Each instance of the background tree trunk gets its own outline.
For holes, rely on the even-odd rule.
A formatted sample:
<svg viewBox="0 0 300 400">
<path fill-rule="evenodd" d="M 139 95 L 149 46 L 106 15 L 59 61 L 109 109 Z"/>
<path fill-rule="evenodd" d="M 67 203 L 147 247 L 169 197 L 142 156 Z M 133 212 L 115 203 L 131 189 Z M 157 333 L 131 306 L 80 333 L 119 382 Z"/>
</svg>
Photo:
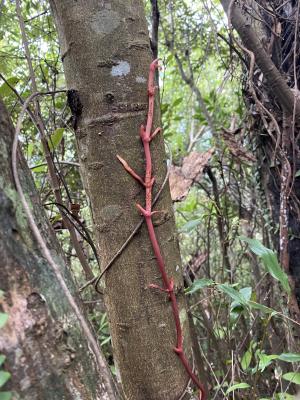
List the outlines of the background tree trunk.
<svg viewBox="0 0 300 400">
<path fill-rule="evenodd" d="M 147 93 L 147 82 L 151 55 L 149 39 L 142 0 L 113 0 L 102 2 L 94 0 L 83 1 L 51 0 L 51 5 L 59 35 L 62 56 L 68 89 L 77 91 L 71 93 L 78 106 L 73 111 L 76 115 L 76 136 L 83 179 L 91 204 L 98 250 L 103 268 L 124 242 L 141 218 L 135 207 L 136 201 L 144 205 L 144 189 L 126 173 L 116 157 L 119 153 L 142 177 L 144 173 L 144 156 L 139 134 L 140 125 L 146 121 L 148 104 Z M 174 399 L 179 397 L 187 385 L 188 377 L 173 350 L 176 339 L 174 322 L 170 304 L 165 294 L 147 287 L 152 283 L 161 285 L 160 276 L 145 226 L 144 225 L 105 276 L 105 295 L 109 318 L 115 359 L 121 375 L 123 388 L 128 399 L 147 400 Z M 156 230 L 166 262 L 168 275 L 174 278 L 178 292 L 177 296 L 182 319 L 187 353 L 190 353 L 188 322 L 186 315 L 180 259 L 170 196 L 168 186 L 163 192 L 155 209 L 164 211 L 158 217 Z M 156 180 L 155 191 L 160 187 L 166 174 L 165 157 L 163 138 L 159 134 L 151 145 L 153 157 L 153 167 Z M 159 115 L 157 111 L 153 128 L 159 127 Z"/>
<path fill-rule="evenodd" d="M 276 0 L 273 5 L 277 11 L 272 14 L 271 9 L 265 8 L 266 2 L 256 2 L 260 7 L 250 0 L 248 10 L 229 0 L 221 0 L 222 5 L 229 18 L 232 25 L 237 31 L 247 51 L 248 57 L 250 52 L 254 55 L 256 64 L 254 76 L 249 76 L 249 85 L 246 91 L 248 99 L 252 97 L 251 101 L 255 103 L 256 117 L 255 128 L 257 135 L 256 140 L 258 144 L 256 148 L 260 177 L 272 216 L 273 235 L 272 239 L 280 255 L 280 263 L 290 277 L 290 281 L 296 300 L 291 300 L 290 310 L 296 319 L 299 318 L 300 292 L 300 229 L 299 218 L 300 178 L 298 173 L 300 166 L 299 135 L 299 117 L 300 113 L 299 90 L 299 69 L 295 72 L 294 66 L 299 65 L 299 52 L 297 42 L 299 35 L 299 30 L 297 2 Z M 257 8 L 260 18 L 254 17 L 248 11 Z M 250 84 L 255 88 L 257 100 L 253 101 L 253 91 L 249 90 Z M 261 71 L 262 84 L 258 83 L 257 66 Z"/>
<path fill-rule="evenodd" d="M 97 399 L 117 399 L 109 368 L 99 371 L 77 320 L 52 270 L 43 256 L 30 229 L 15 188 L 11 168 L 11 152 L 13 128 L 7 112 L 0 100 L 0 164 L 1 168 L 0 187 L 0 276 L 1 288 L 4 292 L 4 297 L 0 299 L 1 310 L 9 315 L 8 323 L 0 331 L 0 352 L 7 357 L 3 368 L 13 375 L 6 385 L 4 389 L 13 391 L 16 399 L 28 400 Z M 75 288 L 66 264 L 62 251 L 40 203 L 31 174 L 23 157 L 20 155 L 19 174 L 27 199 L 32 206 L 35 218 L 44 239 L 51 250 L 54 258 L 60 266 L 68 286 L 75 296 Z"/>
</svg>

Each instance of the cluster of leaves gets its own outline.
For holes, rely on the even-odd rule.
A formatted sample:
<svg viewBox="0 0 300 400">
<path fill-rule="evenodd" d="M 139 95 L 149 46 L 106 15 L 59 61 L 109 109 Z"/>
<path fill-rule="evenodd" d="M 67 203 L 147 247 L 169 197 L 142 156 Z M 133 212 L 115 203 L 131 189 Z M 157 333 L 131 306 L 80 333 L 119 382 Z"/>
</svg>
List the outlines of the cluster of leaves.
<svg viewBox="0 0 300 400">
<path fill-rule="evenodd" d="M 252 320 L 255 312 L 255 318 L 260 319 L 262 324 L 266 321 L 270 322 L 271 318 L 285 319 L 285 315 L 272 308 L 266 306 L 257 302 L 255 293 L 251 287 L 244 287 L 237 290 L 238 283 L 234 284 L 222 283 L 216 283 L 212 279 L 203 278 L 195 280 L 191 286 L 186 291 L 187 295 L 194 296 L 196 293 L 205 289 L 212 292 L 219 291 L 219 296 L 224 293 L 231 302 L 228 302 L 229 318 L 230 323 L 226 327 L 216 324 L 214 331 L 215 337 L 221 340 L 225 340 L 227 335 L 236 335 L 237 327 L 238 323 L 242 318 Z M 296 371 L 282 373 L 282 369 L 277 362 L 281 361 L 285 363 L 296 363 L 300 362 L 300 353 L 267 354 L 261 343 L 252 338 L 249 343 L 244 353 L 240 353 L 237 360 L 242 376 L 249 381 L 237 382 L 235 380 L 230 383 L 226 381 L 214 387 L 216 391 L 225 391 L 225 396 L 232 392 L 243 390 L 250 395 L 253 386 L 248 383 L 254 380 L 253 384 L 257 384 L 257 376 L 260 376 L 268 367 L 268 373 L 273 368 L 277 381 L 282 379 L 290 383 L 300 384 L 300 373 Z M 261 244 L 258 240 L 241 237 L 240 239 L 247 242 L 251 251 L 260 257 L 265 267 L 266 272 L 279 282 L 287 295 L 291 294 L 287 276 L 282 270 L 279 264 L 275 253 Z M 279 399 L 291 399 L 294 397 L 286 392 L 277 393 Z M 266 398 L 260 398 L 260 400 L 266 400 Z M 250 390 L 249 394 L 246 390 Z"/>
</svg>

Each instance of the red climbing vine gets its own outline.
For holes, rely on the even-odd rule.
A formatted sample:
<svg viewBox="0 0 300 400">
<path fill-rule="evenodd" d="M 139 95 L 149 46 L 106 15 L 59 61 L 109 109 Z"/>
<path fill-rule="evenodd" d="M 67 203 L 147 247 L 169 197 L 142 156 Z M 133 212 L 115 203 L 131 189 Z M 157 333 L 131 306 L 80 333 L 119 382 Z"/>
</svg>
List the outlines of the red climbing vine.
<svg viewBox="0 0 300 400">
<path fill-rule="evenodd" d="M 199 400 L 206 400 L 206 395 L 204 387 L 193 372 L 185 355 L 183 349 L 183 337 L 179 314 L 178 306 L 174 289 L 174 284 L 173 277 L 169 278 L 166 271 L 164 262 L 156 236 L 152 220 L 152 215 L 157 212 L 152 210 L 152 190 L 155 179 L 152 175 L 152 161 L 150 147 L 150 143 L 161 130 L 159 127 L 151 134 L 153 121 L 155 92 L 154 77 L 156 68 L 159 68 L 158 58 L 150 64 L 148 84 L 148 111 L 146 127 L 141 124 L 140 131 L 140 135 L 144 148 L 146 168 L 145 177 L 143 180 L 118 154 L 117 157 L 127 172 L 133 176 L 145 189 L 145 209 L 139 204 L 135 204 L 144 217 L 147 227 L 149 236 L 161 275 L 163 283 L 163 289 L 151 283 L 149 287 L 158 289 L 167 293 L 170 299 L 176 328 L 176 345 L 173 350 L 178 356 L 191 379 L 199 389 Z"/>
</svg>

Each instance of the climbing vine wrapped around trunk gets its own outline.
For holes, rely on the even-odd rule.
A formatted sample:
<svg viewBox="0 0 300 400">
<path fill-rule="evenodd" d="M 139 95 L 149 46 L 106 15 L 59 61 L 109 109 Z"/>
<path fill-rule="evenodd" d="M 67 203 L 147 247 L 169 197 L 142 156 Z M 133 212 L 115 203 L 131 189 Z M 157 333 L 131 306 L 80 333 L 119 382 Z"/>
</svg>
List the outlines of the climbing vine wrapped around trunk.
<svg viewBox="0 0 300 400">
<path fill-rule="evenodd" d="M 135 204 L 145 218 L 149 236 L 158 265 L 164 287 L 162 288 L 155 284 L 150 284 L 148 287 L 160 290 L 167 293 L 171 302 L 173 314 L 175 322 L 177 339 L 176 347 L 174 347 L 174 351 L 178 356 L 190 377 L 194 383 L 200 390 L 199 397 L 200 400 L 205 400 L 206 398 L 204 387 L 199 381 L 193 372 L 183 351 L 183 337 L 180 320 L 178 307 L 176 299 L 174 283 L 173 277 L 169 278 L 166 272 L 165 265 L 153 225 L 152 216 L 160 211 L 152 211 L 152 189 L 156 178 L 152 176 L 152 161 L 150 147 L 150 143 L 161 130 L 159 127 L 151 134 L 152 129 L 154 109 L 154 98 L 155 92 L 154 79 L 155 69 L 158 68 L 158 60 L 156 59 L 150 64 L 150 68 L 148 84 L 148 90 L 149 102 L 146 128 L 142 124 L 140 128 L 140 135 L 143 145 L 145 156 L 146 169 L 144 181 L 132 168 L 128 166 L 127 162 L 119 156 L 117 156 L 119 160 L 130 175 L 145 187 L 145 209 L 139 204 Z"/>
</svg>

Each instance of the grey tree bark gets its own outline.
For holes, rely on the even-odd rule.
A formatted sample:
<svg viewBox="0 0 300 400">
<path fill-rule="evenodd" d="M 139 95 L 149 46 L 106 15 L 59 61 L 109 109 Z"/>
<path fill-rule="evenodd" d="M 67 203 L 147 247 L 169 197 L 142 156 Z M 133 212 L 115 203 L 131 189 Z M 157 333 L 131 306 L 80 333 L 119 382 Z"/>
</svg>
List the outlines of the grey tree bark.
<svg viewBox="0 0 300 400">
<path fill-rule="evenodd" d="M 140 175 L 144 176 L 144 156 L 139 134 L 139 126 L 147 120 L 147 81 L 151 55 L 149 38 L 142 0 L 80 0 L 75 2 L 70 0 L 51 0 L 50 2 L 58 32 L 68 90 L 76 90 L 77 115 L 76 136 L 83 180 L 91 203 L 97 246 L 103 268 L 124 242 L 141 218 L 134 205 L 137 201 L 144 205 L 144 189 L 126 173 L 117 159 L 117 153 L 128 162 Z M 105 297 L 110 323 L 114 355 L 121 377 L 123 388 L 127 399 L 144 400 L 176 399 L 183 393 L 188 381 L 185 371 L 173 350 L 176 339 L 174 322 L 170 304 L 165 293 L 147 288 L 150 283 L 161 284 L 160 276 L 145 226 L 144 225 L 105 276 Z M 157 216 L 156 229 L 166 263 L 168 275 L 174 277 L 184 333 L 186 352 L 190 354 L 189 330 L 184 298 L 179 249 L 176 234 L 171 200 L 168 187 L 165 187 L 155 209 L 164 211 Z M 160 187 L 166 174 L 166 168 L 163 138 L 158 135 L 152 144 L 154 174 L 156 178 L 155 191 Z M 154 128 L 159 127 L 159 112 L 155 115 Z"/>
<path fill-rule="evenodd" d="M 0 288 L 5 294 L 0 300 L 0 309 L 9 315 L 8 323 L 0 330 L 0 353 L 7 357 L 3 368 L 11 373 L 11 378 L 3 389 L 14 392 L 14 399 L 31 400 L 79 400 L 101 399 L 114 400 L 120 399 L 116 394 L 109 368 L 99 371 L 82 330 L 52 270 L 42 254 L 30 229 L 15 188 L 11 166 L 11 150 L 14 130 L 8 114 L 0 99 L 0 165 L 1 169 L 0 184 Z M 56 261 L 61 267 L 61 271 L 69 288 L 80 306 L 79 299 L 60 246 L 40 202 L 31 174 L 25 161 L 20 152 L 19 173 L 24 191 L 42 235 Z"/>
</svg>

